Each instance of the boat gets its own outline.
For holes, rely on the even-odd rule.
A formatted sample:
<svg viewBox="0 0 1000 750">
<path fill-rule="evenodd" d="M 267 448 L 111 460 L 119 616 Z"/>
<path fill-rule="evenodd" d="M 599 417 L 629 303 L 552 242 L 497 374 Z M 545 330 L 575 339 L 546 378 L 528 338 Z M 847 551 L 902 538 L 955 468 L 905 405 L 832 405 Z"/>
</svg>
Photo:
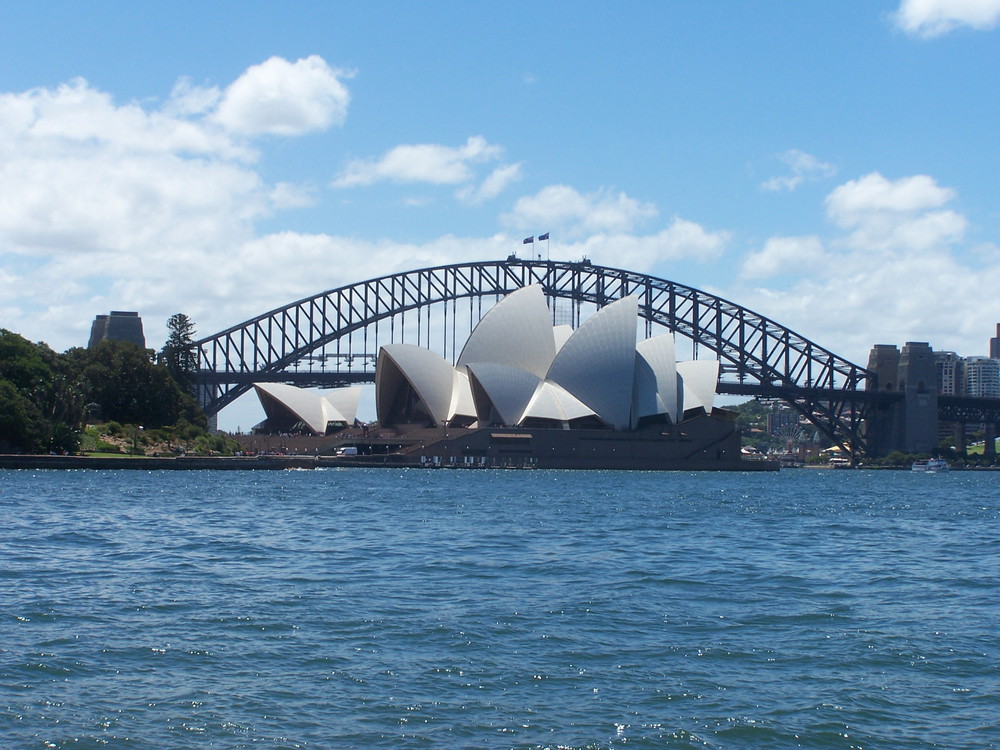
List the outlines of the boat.
<svg viewBox="0 0 1000 750">
<path fill-rule="evenodd" d="M 911 470 L 915 472 L 938 473 L 950 471 L 950 465 L 943 459 L 935 458 L 920 460 L 916 461 L 911 465 Z"/>
</svg>

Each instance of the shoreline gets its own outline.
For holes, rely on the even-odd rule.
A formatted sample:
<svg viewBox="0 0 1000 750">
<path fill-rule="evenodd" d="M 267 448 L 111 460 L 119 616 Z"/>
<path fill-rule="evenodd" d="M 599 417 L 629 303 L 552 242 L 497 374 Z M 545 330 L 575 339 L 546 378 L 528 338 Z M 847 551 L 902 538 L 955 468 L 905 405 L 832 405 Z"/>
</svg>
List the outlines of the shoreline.
<svg viewBox="0 0 1000 750">
<path fill-rule="evenodd" d="M 54 469 L 71 470 L 75 469 L 116 470 L 120 469 L 139 470 L 278 470 L 298 468 L 315 468 L 320 464 L 315 457 L 301 457 L 277 455 L 242 457 L 238 456 L 214 457 L 209 456 L 155 457 L 146 456 L 96 457 L 81 455 L 66 456 L 58 455 L 21 455 L 5 454 L 0 456 L 0 469 Z"/>
<path fill-rule="evenodd" d="M 296 470 L 326 468 L 395 468 L 470 469 L 501 468 L 525 470 L 532 467 L 503 466 L 422 465 L 397 454 L 374 456 L 288 455 L 152 457 L 148 456 L 95 457 L 83 455 L 62 455 L 0 454 L 0 469 L 27 470 L 216 470 L 240 471 L 257 470 Z M 773 470 L 777 468 L 774 462 L 746 461 L 738 468 L 713 469 L 725 471 L 750 471 Z M 1000 467 L 952 467 L 952 471 L 999 471 Z M 859 469 L 886 471 L 909 471 L 909 467 L 892 467 L 864 466 Z M 818 465 L 795 468 L 827 470 L 851 468 Z M 678 466 L 666 470 L 684 470 Z M 706 467 L 698 467 L 691 470 L 705 470 Z"/>
<path fill-rule="evenodd" d="M 504 469 L 531 470 L 536 467 L 506 465 L 490 466 L 436 465 L 431 463 L 421 464 L 403 455 L 395 454 L 376 456 L 328 456 L 260 455 L 256 456 L 160 457 L 138 456 L 106 457 L 94 457 L 83 455 L 38 455 L 0 454 L 0 469 L 27 470 L 235 470 L 294 470 L 328 468 L 408 468 L 461 470 Z M 691 470 L 753 471 L 776 470 L 777 466 L 762 462 L 746 462 L 745 466 L 736 468 L 731 465 L 725 467 L 693 465 Z M 671 466 L 669 470 L 685 470 L 679 466 Z"/>
</svg>

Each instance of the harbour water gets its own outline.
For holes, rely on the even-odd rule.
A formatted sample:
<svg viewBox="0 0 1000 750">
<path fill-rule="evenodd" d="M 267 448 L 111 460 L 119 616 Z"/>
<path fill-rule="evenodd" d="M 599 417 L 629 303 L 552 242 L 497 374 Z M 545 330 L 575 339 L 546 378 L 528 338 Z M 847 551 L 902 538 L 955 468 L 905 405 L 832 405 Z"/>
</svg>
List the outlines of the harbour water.
<svg viewBox="0 0 1000 750">
<path fill-rule="evenodd" d="M 269 472 L 1 471 L 0 481 L 0 747 L 20 748 L 995 748 L 1000 741 L 1000 474 L 797 470 L 771 474 L 601 472 L 361 470 Z"/>
</svg>

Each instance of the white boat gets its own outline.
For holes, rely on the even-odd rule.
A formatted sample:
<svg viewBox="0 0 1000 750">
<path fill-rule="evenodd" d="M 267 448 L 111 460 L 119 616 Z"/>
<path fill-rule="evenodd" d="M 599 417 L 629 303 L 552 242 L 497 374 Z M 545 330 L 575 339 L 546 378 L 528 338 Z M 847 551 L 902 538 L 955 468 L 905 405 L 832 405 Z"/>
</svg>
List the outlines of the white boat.
<svg viewBox="0 0 1000 750">
<path fill-rule="evenodd" d="M 911 470 L 915 472 L 938 473 L 950 471 L 950 465 L 944 459 L 936 458 L 918 460 L 911 465 Z"/>
</svg>

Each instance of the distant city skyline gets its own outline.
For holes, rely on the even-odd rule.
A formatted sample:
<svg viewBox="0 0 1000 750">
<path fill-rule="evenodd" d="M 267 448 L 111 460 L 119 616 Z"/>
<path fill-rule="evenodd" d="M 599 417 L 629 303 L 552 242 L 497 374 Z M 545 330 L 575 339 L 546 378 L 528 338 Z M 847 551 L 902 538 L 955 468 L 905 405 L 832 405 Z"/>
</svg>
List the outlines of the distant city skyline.
<svg viewBox="0 0 1000 750">
<path fill-rule="evenodd" d="M 184 312 L 204 336 L 296 299 L 385 273 L 457 261 L 494 259 L 525 250 L 523 238 L 548 234 L 551 258 L 579 259 L 646 272 L 717 294 L 766 315 L 859 364 L 873 344 L 916 340 L 966 355 L 982 354 L 1000 312 L 1000 224 L 995 175 L 1000 172 L 998 86 L 1000 0 L 852 0 L 835 4 L 685 4 L 507 3 L 496 8 L 453 1 L 426 7 L 378 1 L 355 5 L 249 2 L 231 10 L 185 1 L 162 6 L 6 4 L 0 18 L 0 326 L 60 349 L 86 345 L 93 316 L 115 309 L 140 311 L 149 347 L 162 346 L 170 314 Z"/>
</svg>

